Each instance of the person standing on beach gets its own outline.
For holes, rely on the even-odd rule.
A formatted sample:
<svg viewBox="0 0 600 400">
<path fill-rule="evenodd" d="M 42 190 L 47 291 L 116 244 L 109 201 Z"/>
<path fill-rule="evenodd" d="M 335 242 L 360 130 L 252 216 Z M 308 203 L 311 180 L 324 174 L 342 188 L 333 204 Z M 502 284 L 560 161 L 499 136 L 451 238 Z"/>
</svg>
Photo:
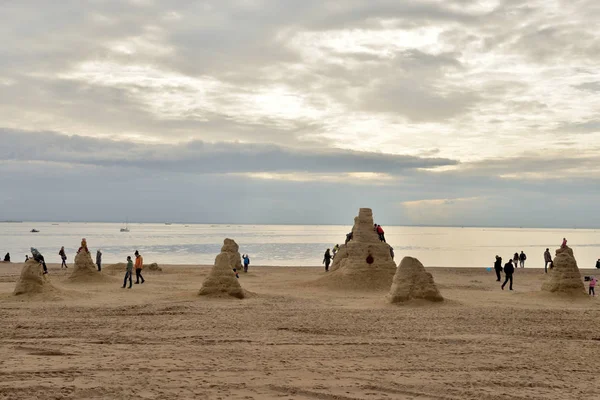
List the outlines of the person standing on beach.
<svg viewBox="0 0 600 400">
<path fill-rule="evenodd" d="M 519 255 L 518 253 L 514 253 L 513 260 L 514 267 L 517 268 L 519 261 Z"/>
<path fill-rule="evenodd" d="M 502 263 L 502 258 L 497 255 L 496 254 L 495 259 L 494 267 L 496 274 L 497 278 L 497 282 L 499 282 L 501 281 Z"/>
<path fill-rule="evenodd" d="M 245 254 L 243 257 L 243 268 L 245 273 L 249 272 L 248 271 L 249 266 L 250 262 L 250 259 L 248 254 Z"/>
<path fill-rule="evenodd" d="M 31 247 L 30 249 L 33 257 L 35 261 L 36 261 L 42 265 L 44 271 L 43 274 L 47 274 L 48 272 L 44 257 L 39 252 L 36 248 Z"/>
<path fill-rule="evenodd" d="M 9 262 L 11 261 L 10 254 L 11 253 L 6 253 L 5 257 L 4 258 L 4 262 Z"/>
<path fill-rule="evenodd" d="M 129 287 L 127 288 L 131 289 L 132 287 L 132 282 L 133 266 L 133 262 L 130 256 L 127 256 L 127 263 L 126 272 L 123 285 L 122 288 L 126 287 L 127 280 L 129 280 Z"/>
<path fill-rule="evenodd" d="M 135 284 L 140 284 L 140 280 L 141 278 L 141 283 L 142 285 L 145 281 L 141 273 L 143 268 L 143 258 L 139 253 L 137 249 L 135 252 L 136 259 L 135 262 L 136 278 L 136 280 Z"/>
<path fill-rule="evenodd" d="M 101 271 L 102 253 L 100 250 L 97 250 L 96 257 L 96 264 L 99 272 Z"/>
<path fill-rule="evenodd" d="M 589 286 L 589 295 L 595 297 L 595 288 L 597 281 L 597 279 L 593 276 L 590 277 Z"/>
<path fill-rule="evenodd" d="M 596 268 L 599 269 L 600 269 L 600 258 L 599 258 L 596 263 Z"/>
<path fill-rule="evenodd" d="M 545 273 L 547 273 L 547 268 L 549 266 L 547 265 L 552 263 L 552 258 L 548 247 L 544 253 L 545 269 Z"/>
<path fill-rule="evenodd" d="M 64 268 L 68 268 L 66 262 L 67 258 L 66 253 L 64 249 L 64 246 L 62 246 L 58 254 L 61 258 L 62 262 L 61 266 L 61 270 L 64 266 Z"/>
<path fill-rule="evenodd" d="M 567 247 L 567 239 L 565 238 L 563 238 L 563 241 L 561 245 L 561 248 L 563 248 Z"/>
<path fill-rule="evenodd" d="M 325 271 L 328 272 L 332 257 L 330 253 L 330 249 L 328 248 L 325 253 L 324 255 L 323 264 L 325 264 Z"/>
<path fill-rule="evenodd" d="M 519 259 L 521 268 L 524 268 L 525 262 L 527 258 L 524 252 L 522 250 L 520 256 L 519 254 Z"/>
<path fill-rule="evenodd" d="M 501 287 L 503 291 L 506 284 L 506 283 L 510 281 L 509 289 L 512 291 L 513 289 L 513 275 L 514 271 L 513 260 L 509 260 L 509 262 L 505 264 L 504 268 L 505 276 L 505 280 Z"/>
</svg>

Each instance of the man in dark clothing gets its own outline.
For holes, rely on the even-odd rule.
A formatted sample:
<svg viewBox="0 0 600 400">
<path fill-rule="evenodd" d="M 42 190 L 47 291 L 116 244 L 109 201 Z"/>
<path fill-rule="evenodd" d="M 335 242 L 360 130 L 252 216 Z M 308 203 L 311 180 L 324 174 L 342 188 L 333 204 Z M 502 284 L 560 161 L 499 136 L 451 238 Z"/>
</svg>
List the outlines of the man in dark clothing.
<svg viewBox="0 0 600 400">
<path fill-rule="evenodd" d="M 519 259 L 521 268 L 524 268 L 525 261 L 527 258 L 524 252 L 522 250 L 519 256 Z"/>
<path fill-rule="evenodd" d="M 101 270 L 102 256 L 102 252 L 99 250 L 97 250 L 96 259 L 96 263 L 99 273 Z"/>
<path fill-rule="evenodd" d="M 501 281 L 502 263 L 502 258 L 497 255 L 496 254 L 495 259 L 496 259 L 494 265 L 495 273 L 496 271 L 497 281 L 499 282 Z"/>
<path fill-rule="evenodd" d="M 33 256 L 34 260 L 41 264 L 42 264 L 44 272 L 43 273 L 43 274 L 47 274 L 48 272 L 47 268 L 43 255 L 42 256 L 36 248 L 31 247 L 30 249 Z"/>
<path fill-rule="evenodd" d="M 10 254 L 8 253 L 7 252 L 4 258 L 4 262 L 10 262 Z"/>
<path fill-rule="evenodd" d="M 513 289 L 513 278 L 514 268 L 512 260 L 509 260 L 509 262 L 505 264 L 504 268 L 505 276 L 505 280 L 501 287 L 503 291 L 506 284 L 506 283 L 510 281 L 509 289 L 512 291 Z"/>
<path fill-rule="evenodd" d="M 346 244 L 351 240 L 352 240 L 353 236 L 353 232 L 351 232 L 346 235 L 345 245 Z"/>
<path fill-rule="evenodd" d="M 332 257 L 330 253 L 330 249 L 327 249 L 324 255 L 323 263 L 325 264 L 325 271 L 328 272 Z"/>
<path fill-rule="evenodd" d="M 547 273 L 547 269 L 548 265 L 552 263 L 552 258 L 548 247 L 544 253 L 545 269 L 545 273 Z"/>
<path fill-rule="evenodd" d="M 596 263 L 596 268 L 599 269 L 600 269 L 600 259 L 598 259 L 598 261 Z"/>
</svg>

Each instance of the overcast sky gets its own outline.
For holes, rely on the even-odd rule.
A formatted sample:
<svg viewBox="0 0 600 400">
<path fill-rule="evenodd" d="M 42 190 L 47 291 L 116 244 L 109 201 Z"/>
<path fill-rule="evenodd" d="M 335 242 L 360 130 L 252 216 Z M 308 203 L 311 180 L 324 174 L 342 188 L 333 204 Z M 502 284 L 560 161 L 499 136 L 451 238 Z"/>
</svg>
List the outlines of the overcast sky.
<svg viewBox="0 0 600 400">
<path fill-rule="evenodd" d="M 600 219 L 600 3 L 596 0 L 221 0 L 217 1 L 159 0 L 0 0 L 0 219 L 183 222 L 350 224 L 359 207 L 371 207 L 381 225 L 401 224 L 563 227 L 599 227 Z"/>
</svg>

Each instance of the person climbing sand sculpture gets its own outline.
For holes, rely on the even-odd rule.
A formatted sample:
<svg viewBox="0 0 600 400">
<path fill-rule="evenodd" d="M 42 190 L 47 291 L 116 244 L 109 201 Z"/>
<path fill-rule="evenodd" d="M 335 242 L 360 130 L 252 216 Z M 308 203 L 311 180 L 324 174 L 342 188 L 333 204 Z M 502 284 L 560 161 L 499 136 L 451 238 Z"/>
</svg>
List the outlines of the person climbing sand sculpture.
<svg viewBox="0 0 600 400">
<path fill-rule="evenodd" d="M 325 265 L 325 271 L 328 272 L 332 257 L 330 251 L 329 247 L 324 254 L 323 264 Z"/>
<path fill-rule="evenodd" d="M 564 237 L 561 245 L 561 248 L 563 248 L 567 247 L 567 239 L 565 238 Z"/>
<path fill-rule="evenodd" d="M 550 253 L 549 249 L 548 247 L 544 253 L 545 271 L 546 274 L 548 271 L 548 267 L 549 263 L 551 266 L 552 262 L 552 257 Z"/>
<path fill-rule="evenodd" d="M 386 243 L 385 237 L 385 233 L 383 229 L 380 225 L 377 225 L 376 230 L 377 234 L 378 234 L 380 241 Z"/>
<path fill-rule="evenodd" d="M 124 278 L 124 282 L 122 288 L 126 287 L 127 280 L 129 280 L 129 284 L 128 288 L 131 289 L 132 287 L 132 282 L 133 266 L 133 262 L 130 256 L 127 256 L 127 260 L 126 273 Z"/>
<path fill-rule="evenodd" d="M 30 249 L 33 257 L 35 261 L 36 261 L 42 265 L 44 271 L 43 274 L 47 274 L 48 270 L 43 255 L 35 248 L 31 247 Z"/>
<path fill-rule="evenodd" d="M 88 247 L 87 246 L 87 242 L 85 238 L 82 238 L 81 245 L 77 252 L 78 255 L 82 250 L 88 253 L 89 253 Z"/>
<path fill-rule="evenodd" d="M 66 263 L 67 258 L 66 253 L 64 249 L 64 246 L 62 246 L 58 254 L 61 258 L 62 261 L 61 266 L 61 270 L 64 266 L 64 268 L 68 268 L 67 264 Z"/>
<path fill-rule="evenodd" d="M 501 287 L 503 291 L 506 284 L 506 283 L 510 281 L 509 289 L 512 291 L 513 289 L 513 275 L 514 271 L 513 260 L 509 260 L 509 261 L 504 267 L 505 276 L 505 280 Z"/>
<path fill-rule="evenodd" d="M 497 255 L 496 254 L 495 259 L 494 268 L 496 273 L 497 281 L 498 282 L 502 281 L 501 280 L 502 264 L 502 258 Z"/>
<path fill-rule="evenodd" d="M 136 281 L 135 284 L 140 284 L 140 280 L 141 278 L 141 283 L 142 285 L 145 281 L 145 280 L 142 275 L 143 263 L 143 258 L 139 253 L 137 249 L 135 252 L 136 259 L 135 262 L 136 277 Z"/>
</svg>

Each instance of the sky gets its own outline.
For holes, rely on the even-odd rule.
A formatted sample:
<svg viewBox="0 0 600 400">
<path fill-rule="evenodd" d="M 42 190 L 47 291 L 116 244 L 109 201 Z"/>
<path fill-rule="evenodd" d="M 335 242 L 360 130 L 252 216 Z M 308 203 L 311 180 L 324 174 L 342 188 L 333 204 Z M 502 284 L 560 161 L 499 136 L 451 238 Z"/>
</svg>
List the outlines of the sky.
<svg viewBox="0 0 600 400">
<path fill-rule="evenodd" d="M 0 0 L 0 187 L 0 220 L 182 222 L 190 223 L 351 224 L 360 207 L 370 207 L 381 225 L 572 227 L 600 227 L 600 2 L 593 0 L 276 0 L 165 1 L 151 0 Z"/>
</svg>

